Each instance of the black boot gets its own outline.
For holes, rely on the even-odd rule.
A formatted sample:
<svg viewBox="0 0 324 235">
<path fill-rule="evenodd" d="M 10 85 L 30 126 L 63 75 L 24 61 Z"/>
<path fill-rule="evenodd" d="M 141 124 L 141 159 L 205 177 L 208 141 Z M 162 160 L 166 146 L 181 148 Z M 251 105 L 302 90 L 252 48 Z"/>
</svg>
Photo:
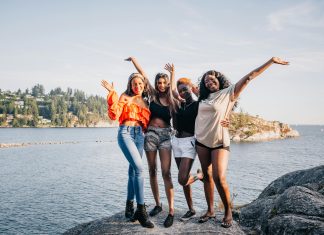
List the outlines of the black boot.
<svg viewBox="0 0 324 235">
<path fill-rule="evenodd" d="M 134 205 L 133 201 L 129 200 L 127 200 L 126 203 L 125 212 L 125 216 L 126 218 L 131 219 L 134 215 Z"/>
<path fill-rule="evenodd" d="M 146 210 L 145 205 L 137 204 L 137 210 L 136 210 L 133 218 L 136 222 L 137 219 L 143 227 L 149 228 L 153 228 L 154 226 L 154 225 L 148 218 L 148 216 Z"/>
</svg>

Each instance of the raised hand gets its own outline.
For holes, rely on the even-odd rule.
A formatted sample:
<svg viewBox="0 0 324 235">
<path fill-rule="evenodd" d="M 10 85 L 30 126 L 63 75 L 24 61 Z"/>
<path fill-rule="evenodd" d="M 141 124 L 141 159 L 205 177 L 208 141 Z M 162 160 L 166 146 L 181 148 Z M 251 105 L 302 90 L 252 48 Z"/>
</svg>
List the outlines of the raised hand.
<svg viewBox="0 0 324 235">
<path fill-rule="evenodd" d="M 272 57 L 273 64 L 274 63 L 284 65 L 289 65 L 289 62 L 283 60 L 278 57 Z"/>
<path fill-rule="evenodd" d="M 199 96 L 199 87 L 197 85 L 193 84 L 191 87 L 192 92 L 197 96 Z"/>
<path fill-rule="evenodd" d="M 165 69 L 171 73 L 174 73 L 175 69 L 174 65 L 169 63 L 167 63 L 164 68 Z"/>
<path fill-rule="evenodd" d="M 108 92 L 114 91 L 114 88 L 113 81 L 110 85 L 107 81 L 103 80 L 102 79 L 101 84 Z"/>
<path fill-rule="evenodd" d="M 132 57 L 129 57 L 123 60 L 127 61 L 132 61 L 136 58 Z"/>
</svg>

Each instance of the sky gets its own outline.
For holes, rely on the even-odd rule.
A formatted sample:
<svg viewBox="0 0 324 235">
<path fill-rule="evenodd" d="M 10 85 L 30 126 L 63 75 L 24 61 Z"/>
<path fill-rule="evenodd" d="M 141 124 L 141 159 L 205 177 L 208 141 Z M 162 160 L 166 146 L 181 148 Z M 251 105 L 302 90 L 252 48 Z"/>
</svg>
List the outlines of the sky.
<svg viewBox="0 0 324 235">
<path fill-rule="evenodd" d="M 176 78 L 189 77 L 195 82 L 207 70 L 214 69 L 224 73 L 233 83 L 274 56 L 290 61 L 290 66 L 273 65 L 248 85 L 241 95 L 238 110 L 270 120 L 275 120 L 290 124 L 324 124 L 324 1 L 278 0 L 268 1 L 250 0 L 244 1 L 188 0 L 122 1 L 44 0 L 33 1 L 0 0 L 0 89 L 12 91 L 30 89 L 37 84 L 43 84 L 46 92 L 57 87 L 79 89 L 90 95 L 106 96 L 106 91 L 100 84 L 102 79 L 113 82 L 119 95 L 126 89 L 128 76 L 135 70 L 131 63 L 123 60 L 130 56 L 135 56 L 153 83 L 155 73 L 164 72 L 164 65 L 169 62 L 175 64 Z"/>
</svg>

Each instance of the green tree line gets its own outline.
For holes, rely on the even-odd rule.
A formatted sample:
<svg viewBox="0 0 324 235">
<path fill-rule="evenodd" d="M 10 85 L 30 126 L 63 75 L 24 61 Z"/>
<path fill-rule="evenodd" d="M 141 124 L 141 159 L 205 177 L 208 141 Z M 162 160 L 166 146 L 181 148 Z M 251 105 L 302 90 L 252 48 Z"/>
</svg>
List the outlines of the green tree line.
<svg viewBox="0 0 324 235">
<path fill-rule="evenodd" d="M 58 126 L 67 127 L 79 125 L 87 126 L 95 124 L 102 120 L 111 122 L 107 117 L 107 106 L 106 99 L 96 95 L 87 96 L 83 91 L 75 89 L 69 88 L 64 92 L 60 87 L 51 90 L 46 95 L 44 85 L 36 84 L 31 90 L 27 89 L 24 92 L 19 89 L 14 92 L 0 90 L 0 114 L 2 114 L 0 118 L 0 123 L 3 127 L 6 124 L 8 115 L 13 117 L 11 125 L 15 127 L 26 126 L 36 127 L 42 125 L 40 118 L 40 115 L 44 119 L 50 120 L 50 126 Z"/>
</svg>

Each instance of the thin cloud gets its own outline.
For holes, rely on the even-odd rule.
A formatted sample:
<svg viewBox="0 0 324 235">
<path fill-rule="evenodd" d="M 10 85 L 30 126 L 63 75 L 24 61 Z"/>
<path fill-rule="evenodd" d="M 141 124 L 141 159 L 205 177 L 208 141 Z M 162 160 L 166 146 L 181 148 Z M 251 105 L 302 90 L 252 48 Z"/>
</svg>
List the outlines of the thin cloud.
<svg viewBox="0 0 324 235">
<path fill-rule="evenodd" d="M 284 9 L 280 10 L 276 12 L 272 13 L 268 16 L 268 26 L 269 30 L 274 31 L 281 31 L 291 26 L 299 27 L 316 28 L 324 28 L 324 19 L 321 15 L 320 9 L 322 8 L 311 2 L 306 2 Z"/>
<path fill-rule="evenodd" d="M 69 46 L 73 46 L 84 50 L 92 53 L 97 54 L 103 55 L 111 58 L 119 60 L 124 59 L 121 56 L 113 54 L 114 53 L 108 52 L 108 50 L 104 48 L 97 48 L 90 46 L 78 43 L 74 43 L 76 44 L 72 44 Z"/>
</svg>

